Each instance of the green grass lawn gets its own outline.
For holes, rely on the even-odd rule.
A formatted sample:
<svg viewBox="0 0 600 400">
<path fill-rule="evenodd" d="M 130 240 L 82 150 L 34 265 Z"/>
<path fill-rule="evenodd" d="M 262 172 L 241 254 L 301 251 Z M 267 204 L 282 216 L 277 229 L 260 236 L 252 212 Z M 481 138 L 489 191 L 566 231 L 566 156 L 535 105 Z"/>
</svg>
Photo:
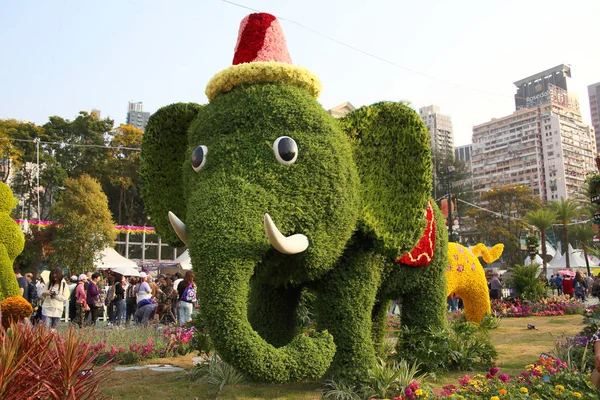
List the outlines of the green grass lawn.
<svg viewBox="0 0 600 400">
<path fill-rule="evenodd" d="M 113 395 L 115 399 L 134 400 L 159 400 L 216 399 L 274 399 L 309 400 L 321 398 L 319 390 L 322 386 L 319 382 L 281 385 L 248 384 L 224 388 L 217 396 L 211 387 L 176 378 L 182 373 L 168 373 L 143 370 L 137 371 L 113 372 L 106 386 L 105 395 Z M 570 316 L 548 317 L 505 318 L 499 328 L 491 331 L 491 336 L 499 355 L 498 364 L 500 371 L 512 375 L 520 373 L 525 365 L 537 361 L 541 353 L 552 353 L 556 339 L 563 334 L 572 335 L 580 331 L 584 327 L 582 315 L 571 315 Z M 439 388 L 447 384 L 457 384 L 457 378 L 468 374 L 483 373 L 487 371 L 457 371 L 439 377 L 434 385 Z M 192 366 L 192 354 L 185 357 L 149 360 L 145 364 L 172 364 L 188 369 Z M 538 330 L 527 330 L 527 324 L 535 325 Z"/>
</svg>

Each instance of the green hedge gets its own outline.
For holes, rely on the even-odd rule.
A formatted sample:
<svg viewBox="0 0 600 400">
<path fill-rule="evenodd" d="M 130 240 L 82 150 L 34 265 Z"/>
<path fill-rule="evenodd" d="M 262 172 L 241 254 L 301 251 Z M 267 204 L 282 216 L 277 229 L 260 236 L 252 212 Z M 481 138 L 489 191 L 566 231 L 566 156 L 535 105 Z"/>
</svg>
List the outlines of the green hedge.
<svg viewBox="0 0 600 400">
<path fill-rule="evenodd" d="M 186 154 L 188 129 L 191 123 L 196 117 L 201 106 L 194 103 L 177 103 L 161 108 L 150 117 L 144 133 L 141 149 L 142 162 L 141 167 L 142 196 L 147 213 L 151 216 L 153 225 L 162 239 L 171 245 L 178 247 L 183 245 L 171 227 L 168 217 L 168 211 L 172 211 L 180 218 L 185 221 L 185 205 L 181 166 L 183 165 Z"/>
<path fill-rule="evenodd" d="M 425 225 L 423 216 L 431 188 L 431 160 L 427 130 L 414 111 L 402 104 L 382 103 L 356 110 L 341 121 L 334 120 L 304 89 L 280 83 L 264 83 L 241 86 L 218 96 L 201 108 L 186 133 L 185 124 L 193 119 L 176 105 L 161 109 L 151 118 L 149 144 L 144 144 L 145 201 L 154 221 L 161 221 L 169 232 L 166 211 L 173 211 L 187 224 L 202 313 L 219 354 L 254 380 L 278 382 L 320 378 L 329 367 L 331 373 L 358 381 L 375 362 L 375 350 L 381 347 L 386 304 L 393 293 L 410 293 L 421 311 L 433 312 L 434 318 L 423 317 L 435 323 L 444 306 L 439 302 L 439 287 L 445 288 L 444 276 L 440 274 L 439 253 L 445 251 L 445 239 L 441 238 L 434 265 L 414 268 L 394 264 L 395 257 L 412 249 L 422 234 Z M 263 215 L 268 212 L 284 235 L 304 233 L 311 243 L 306 251 L 294 256 L 278 254 L 267 241 L 263 225 Z M 302 290 L 308 286 L 315 293 L 319 332 L 306 336 L 300 334 L 294 317 Z M 275 140 L 283 135 L 295 139 L 299 150 L 297 162 L 289 166 L 277 163 L 272 147 Z M 408 270 L 412 279 L 433 279 L 419 292 L 411 292 L 413 283 L 399 281 L 394 276 L 396 270 Z M 208 148 L 206 163 L 198 173 L 191 168 L 191 153 L 200 144 Z M 177 134 L 160 140 L 161 133 L 174 131 L 166 125 L 177 126 Z M 406 314 L 404 323 L 423 325 Z M 156 161 L 160 153 L 166 153 L 164 166 Z"/>
<path fill-rule="evenodd" d="M 399 256 L 411 250 L 420 237 L 426 223 L 422 217 L 431 192 L 432 178 L 432 165 L 428 131 L 421 119 L 411 108 L 401 103 L 382 102 L 369 106 L 363 107 L 348 114 L 340 122 L 353 143 L 355 157 L 361 181 L 360 192 L 362 202 L 361 219 L 361 229 L 371 233 L 382 242 L 386 253 L 391 257 Z"/>
<path fill-rule="evenodd" d="M 23 250 L 25 241 L 24 236 L 19 227 L 10 216 L 12 209 L 17 205 L 18 201 L 14 198 L 11 189 L 4 183 L 0 182 L 0 301 L 12 296 L 16 296 L 20 295 L 20 290 L 13 271 L 13 263 L 15 259 Z"/>
</svg>

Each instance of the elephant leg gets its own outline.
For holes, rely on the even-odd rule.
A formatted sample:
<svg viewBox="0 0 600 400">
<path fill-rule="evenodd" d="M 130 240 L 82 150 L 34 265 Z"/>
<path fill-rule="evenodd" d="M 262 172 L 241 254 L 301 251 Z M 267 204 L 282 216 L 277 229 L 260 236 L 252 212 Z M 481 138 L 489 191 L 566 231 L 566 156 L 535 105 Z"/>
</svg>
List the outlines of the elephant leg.
<svg viewBox="0 0 600 400">
<path fill-rule="evenodd" d="M 299 287 L 278 287 L 257 283 L 252 280 L 249 298 L 249 302 L 248 315 L 249 321 L 255 331 L 264 339 L 269 343 L 276 347 L 284 346 L 291 341 L 297 332 L 296 310 L 300 299 L 302 289 Z"/>
<path fill-rule="evenodd" d="M 387 315 L 387 311 L 391 304 L 391 300 L 384 301 L 378 300 L 373 308 L 372 313 L 372 338 L 374 345 L 375 351 L 377 356 L 384 358 L 385 356 L 384 352 L 385 332 Z"/>
<path fill-rule="evenodd" d="M 317 312 L 319 328 L 326 329 L 333 335 L 336 346 L 336 353 L 329 372 L 333 376 L 344 379 L 348 382 L 355 382 L 366 378 L 368 369 L 372 368 L 376 361 L 375 352 L 371 335 L 373 309 L 378 288 L 380 282 L 383 263 L 383 257 L 374 254 L 356 251 L 343 257 L 339 264 L 324 280 L 317 297 Z"/>
</svg>

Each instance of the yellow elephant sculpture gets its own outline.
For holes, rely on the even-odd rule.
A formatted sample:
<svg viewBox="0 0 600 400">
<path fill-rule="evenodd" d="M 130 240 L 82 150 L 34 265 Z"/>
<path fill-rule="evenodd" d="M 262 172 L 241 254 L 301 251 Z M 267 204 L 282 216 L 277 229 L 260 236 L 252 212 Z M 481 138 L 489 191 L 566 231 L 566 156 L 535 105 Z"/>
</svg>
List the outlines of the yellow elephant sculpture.
<svg viewBox="0 0 600 400">
<path fill-rule="evenodd" d="M 497 244 L 490 250 L 483 244 L 479 243 L 471 251 L 467 248 L 457 243 L 450 242 L 448 245 L 448 264 L 446 273 L 447 281 L 447 295 L 454 293 L 462 299 L 464 304 L 464 311 L 467 321 L 480 323 L 487 314 L 491 313 L 491 309 L 489 293 L 485 272 L 478 259 L 481 255 L 486 263 L 490 263 L 498 259 L 501 255 L 504 248 L 504 244 Z"/>
</svg>

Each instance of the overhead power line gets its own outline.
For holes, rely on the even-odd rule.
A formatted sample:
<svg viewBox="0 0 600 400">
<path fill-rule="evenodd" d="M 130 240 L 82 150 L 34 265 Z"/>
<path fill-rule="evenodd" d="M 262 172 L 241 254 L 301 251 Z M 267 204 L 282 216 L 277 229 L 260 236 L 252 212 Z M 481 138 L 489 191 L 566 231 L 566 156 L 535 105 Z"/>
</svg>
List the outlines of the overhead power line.
<svg viewBox="0 0 600 400">
<path fill-rule="evenodd" d="M 294 24 L 326 39 L 357 52 L 400 69 L 426 78 L 471 91 L 506 98 L 512 98 L 512 96 L 488 91 L 468 86 L 437 77 L 428 74 L 399 64 L 347 43 L 323 33 L 301 23 L 281 16 L 277 16 L 278 19 Z M 263 12 L 253 8 L 228 0 L 219 0 L 225 3 L 254 12 Z"/>
<path fill-rule="evenodd" d="M 93 144 L 80 144 L 76 143 L 56 142 L 39 141 L 40 144 L 56 145 L 68 147 L 85 147 L 98 148 L 111 149 L 122 150 L 141 151 L 141 148 L 135 148 L 120 146 L 109 146 Z M 37 140 L 33 139 L 23 139 L 11 138 L 7 138 L 4 140 L 24 142 L 37 143 Z"/>
</svg>

